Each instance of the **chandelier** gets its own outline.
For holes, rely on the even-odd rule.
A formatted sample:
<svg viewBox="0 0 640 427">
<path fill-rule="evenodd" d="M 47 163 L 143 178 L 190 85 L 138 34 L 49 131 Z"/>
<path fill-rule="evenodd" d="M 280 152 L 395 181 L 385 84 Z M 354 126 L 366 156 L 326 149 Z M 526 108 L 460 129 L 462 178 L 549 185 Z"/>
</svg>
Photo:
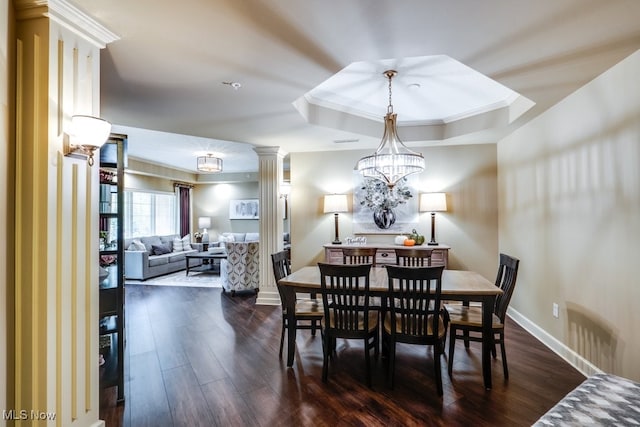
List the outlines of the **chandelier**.
<svg viewBox="0 0 640 427">
<path fill-rule="evenodd" d="M 384 133 L 380 144 L 374 154 L 361 158 L 357 163 L 356 168 L 363 176 L 381 180 L 385 182 L 389 187 L 393 187 L 399 180 L 411 174 L 424 171 L 425 166 L 422 154 L 414 152 L 406 147 L 402 142 L 397 135 L 397 129 L 396 122 L 397 114 L 393 113 L 392 96 L 392 78 L 397 75 L 397 71 L 393 70 L 388 70 L 383 73 L 388 79 L 389 99 L 389 104 L 387 108 L 387 113 L 384 119 L 385 124 Z"/>
<path fill-rule="evenodd" d="M 221 158 L 215 157 L 211 154 L 207 154 L 206 156 L 197 157 L 197 170 L 201 172 L 209 173 L 213 173 L 222 172 L 223 162 Z"/>
</svg>

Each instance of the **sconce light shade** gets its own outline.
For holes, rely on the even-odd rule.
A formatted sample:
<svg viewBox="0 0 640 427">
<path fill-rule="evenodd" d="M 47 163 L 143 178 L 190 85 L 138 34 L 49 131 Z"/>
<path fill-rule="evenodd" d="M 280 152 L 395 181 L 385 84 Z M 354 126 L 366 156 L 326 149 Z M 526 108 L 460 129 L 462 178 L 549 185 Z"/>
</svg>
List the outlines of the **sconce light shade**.
<svg viewBox="0 0 640 427">
<path fill-rule="evenodd" d="M 222 172 L 223 166 L 223 162 L 221 158 L 215 157 L 211 154 L 207 154 L 206 156 L 197 157 L 197 170 L 201 172 L 210 173 L 215 173 Z"/>
<path fill-rule="evenodd" d="M 291 186 L 290 182 L 282 182 L 280 185 L 280 196 L 286 199 L 290 195 L 291 191 Z"/>
<path fill-rule="evenodd" d="M 102 146 L 107 140 L 111 131 L 111 124 L 107 121 L 103 119 L 91 116 L 81 115 L 74 115 L 71 119 L 71 124 L 64 143 L 64 155 L 74 155 L 86 157 L 89 165 L 92 166 L 94 162 L 94 152 Z"/>
<path fill-rule="evenodd" d="M 430 212 L 447 211 L 446 193 L 425 193 L 421 194 L 420 207 L 420 212 Z"/>
<path fill-rule="evenodd" d="M 343 194 L 333 194 L 329 195 L 324 195 L 324 213 L 329 213 L 348 212 L 347 195 Z"/>
</svg>

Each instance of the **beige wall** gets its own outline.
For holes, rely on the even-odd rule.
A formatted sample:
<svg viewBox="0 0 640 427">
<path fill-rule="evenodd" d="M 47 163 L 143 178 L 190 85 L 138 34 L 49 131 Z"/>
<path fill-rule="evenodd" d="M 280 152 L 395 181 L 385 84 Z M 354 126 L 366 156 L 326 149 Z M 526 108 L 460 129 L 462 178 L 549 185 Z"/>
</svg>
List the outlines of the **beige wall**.
<svg viewBox="0 0 640 427">
<path fill-rule="evenodd" d="M 14 168 L 9 168 L 10 134 L 10 112 L 11 108 L 9 89 L 14 85 L 9 85 L 10 67 L 9 40 L 13 39 L 9 35 L 9 19 L 13 19 L 12 8 L 8 0 L 0 0 L 0 170 L 5 171 L 3 179 L 0 179 L 0 205 L 2 209 L 0 213 L 0 253 L 8 254 L 7 246 L 9 241 L 8 222 L 12 216 L 9 211 L 13 203 L 7 202 L 12 192 Z M 9 408 L 7 397 L 8 378 L 7 365 L 7 347 L 10 334 L 8 328 L 10 323 L 8 318 L 10 314 L 7 284 L 13 281 L 13 273 L 6 255 L 0 258 L 0 284 L 0 338 L 0 409 Z M 6 425 L 6 421 L 0 418 L 0 426 Z"/>
<path fill-rule="evenodd" d="M 447 193 L 449 208 L 447 212 L 438 213 L 436 219 L 437 241 L 451 246 L 450 257 L 450 269 L 474 269 L 493 281 L 495 277 L 498 255 L 497 230 L 497 175 L 496 146 L 492 144 L 481 145 L 436 147 L 421 149 L 426 161 L 426 171 L 418 176 L 418 188 L 419 192 L 442 191 Z M 353 169 L 358 159 L 374 150 L 374 146 L 370 151 L 346 151 L 303 153 L 290 153 L 292 190 L 291 197 L 292 264 L 294 268 L 315 263 L 324 260 L 323 244 L 331 242 L 334 236 L 334 218 L 332 214 L 323 214 L 322 198 L 327 193 L 346 193 L 352 196 L 354 183 Z M 353 235 L 351 212 L 339 215 L 341 239 Z M 421 213 L 418 229 L 424 236 L 430 237 L 430 217 L 428 213 Z M 367 235 L 369 242 L 393 242 L 393 235 Z"/>
<path fill-rule="evenodd" d="M 588 372 L 594 367 L 640 381 L 640 345 L 637 328 L 640 324 L 640 280 L 637 267 L 640 254 L 640 115 L 640 50 L 543 114 L 498 144 L 499 178 L 500 249 L 519 257 L 522 262 L 516 290 L 511 307 L 522 316 L 521 321 L 564 356 Z M 560 307 L 559 319 L 552 316 L 552 305 L 555 301 Z"/>
<path fill-rule="evenodd" d="M 197 227 L 197 218 L 201 216 L 211 216 L 212 226 L 208 231 L 210 241 L 216 241 L 220 232 L 259 232 L 259 220 L 229 220 L 229 201 L 233 199 L 258 199 L 259 195 L 258 190 L 258 181 L 254 182 L 222 183 L 220 184 L 199 184 L 194 187 L 193 194 L 193 217 L 194 231 Z"/>
</svg>

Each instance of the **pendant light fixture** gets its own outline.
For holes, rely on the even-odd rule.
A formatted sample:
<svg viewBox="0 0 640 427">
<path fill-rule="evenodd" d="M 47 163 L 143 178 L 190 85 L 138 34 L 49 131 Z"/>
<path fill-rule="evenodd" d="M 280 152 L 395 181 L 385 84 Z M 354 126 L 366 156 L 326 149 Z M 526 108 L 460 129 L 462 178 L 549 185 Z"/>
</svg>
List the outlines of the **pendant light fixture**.
<svg viewBox="0 0 640 427">
<path fill-rule="evenodd" d="M 223 162 L 221 158 L 215 157 L 211 154 L 207 154 L 206 156 L 197 157 L 197 170 L 201 172 L 208 173 L 213 173 L 222 172 Z"/>
<path fill-rule="evenodd" d="M 386 115 L 384 119 L 385 124 L 384 133 L 380 144 L 374 154 L 361 158 L 357 163 L 356 168 L 363 176 L 381 180 L 385 182 L 389 187 L 393 187 L 399 180 L 411 174 L 424 171 L 425 165 L 423 155 L 407 148 L 402 142 L 397 135 L 397 129 L 396 122 L 397 114 L 393 113 L 392 96 L 392 78 L 397 75 L 397 71 L 393 70 L 388 70 L 383 73 L 388 79 L 389 103 Z"/>
</svg>

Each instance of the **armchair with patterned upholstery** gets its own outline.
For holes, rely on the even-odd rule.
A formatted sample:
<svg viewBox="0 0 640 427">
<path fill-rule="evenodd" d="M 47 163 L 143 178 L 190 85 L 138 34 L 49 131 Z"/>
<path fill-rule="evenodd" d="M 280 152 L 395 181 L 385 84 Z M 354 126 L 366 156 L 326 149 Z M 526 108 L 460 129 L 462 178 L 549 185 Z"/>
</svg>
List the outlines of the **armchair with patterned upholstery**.
<svg viewBox="0 0 640 427">
<path fill-rule="evenodd" d="M 224 242 L 228 259 L 221 260 L 220 271 L 222 284 L 224 291 L 230 291 L 233 297 L 236 291 L 242 291 L 253 290 L 257 293 L 259 289 L 259 242 Z"/>
</svg>

